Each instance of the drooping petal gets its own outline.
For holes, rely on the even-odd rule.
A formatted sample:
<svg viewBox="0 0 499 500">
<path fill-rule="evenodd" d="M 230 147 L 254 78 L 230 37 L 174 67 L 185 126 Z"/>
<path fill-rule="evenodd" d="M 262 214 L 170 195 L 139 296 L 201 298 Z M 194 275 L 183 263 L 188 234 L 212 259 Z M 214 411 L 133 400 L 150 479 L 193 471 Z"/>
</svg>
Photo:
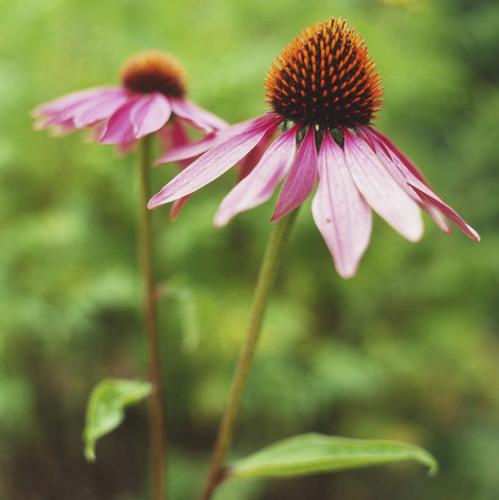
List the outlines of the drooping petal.
<svg viewBox="0 0 499 500">
<path fill-rule="evenodd" d="M 254 119 L 240 123 L 210 134 L 201 140 L 187 145 L 172 149 L 156 160 L 155 164 L 159 165 L 165 163 L 193 158 L 202 154 L 210 149 L 223 143 L 230 138 L 243 132 L 259 126 L 270 120 L 276 120 L 276 116 L 272 114 L 267 114 Z"/>
<path fill-rule="evenodd" d="M 270 128 L 276 126 L 278 118 L 274 115 L 268 114 L 254 121 L 255 125 L 251 128 L 238 133 L 222 143 L 212 148 L 183 170 L 158 193 L 150 201 L 147 207 L 152 208 L 179 199 L 196 191 L 219 177 L 239 161 L 259 142 Z"/>
<path fill-rule="evenodd" d="M 429 205 L 435 208 L 456 224 L 466 236 L 475 241 L 480 242 L 480 236 L 477 231 L 467 224 L 461 216 L 442 200 L 426 186 L 420 182 L 416 184 L 415 182 L 409 182 L 411 186 L 423 201 Z"/>
<path fill-rule="evenodd" d="M 295 127 L 277 138 L 266 151 L 259 162 L 253 170 L 231 190 L 221 203 L 214 218 L 214 225 L 219 226 L 224 225 L 238 213 L 255 207 L 267 201 L 272 195 L 275 188 L 285 175 L 293 159 L 295 153 L 297 128 Z"/>
<path fill-rule="evenodd" d="M 187 202 L 191 198 L 192 194 L 183 197 L 179 199 L 174 201 L 171 206 L 170 213 L 170 218 L 172 221 L 176 220 L 182 209 Z"/>
<path fill-rule="evenodd" d="M 83 128 L 94 124 L 101 120 L 108 118 L 121 106 L 129 99 L 125 92 L 121 89 L 116 89 L 116 92 L 112 93 L 104 94 L 87 99 L 86 102 L 78 106 L 74 111 L 74 123 L 77 128 Z"/>
<path fill-rule="evenodd" d="M 406 177 L 407 168 L 402 165 L 401 161 L 388 150 L 383 143 L 380 142 L 378 138 L 369 131 L 368 127 L 359 127 L 356 132 L 358 136 L 368 143 L 378 160 L 409 197 L 413 199 L 417 203 L 421 205 L 422 203 L 419 197 L 414 192 L 412 188 L 408 185 Z"/>
<path fill-rule="evenodd" d="M 368 245 L 372 227 L 372 214 L 369 206 L 359 192 L 346 165 L 344 153 L 327 132 L 322 142 L 318 157 L 319 184 L 312 203 L 312 211 L 314 220 L 326 243 L 332 255 L 338 273 L 344 278 L 350 278 L 355 274 L 360 260 Z"/>
<path fill-rule="evenodd" d="M 442 212 L 435 207 L 428 203 L 421 201 L 421 205 L 423 209 L 430 217 L 440 229 L 442 231 L 447 234 L 453 234 L 453 229 Z"/>
<path fill-rule="evenodd" d="M 137 97 L 136 97 L 129 100 L 124 104 L 113 114 L 104 127 L 99 141 L 104 144 L 118 144 L 127 143 L 133 141 L 135 137 L 130 115 L 138 99 Z"/>
<path fill-rule="evenodd" d="M 34 125 L 35 129 L 40 129 L 57 126 L 58 130 L 71 131 L 76 128 L 82 128 L 87 125 L 78 123 L 76 120 L 80 113 L 90 108 L 100 107 L 123 92 L 120 88 L 98 88 L 71 94 L 54 101 L 47 105 L 43 105 L 36 109 L 33 114 L 38 118 Z M 120 103 L 117 103 L 116 107 L 124 103 L 123 97 Z M 107 111 L 107 116 L 112 115 L 112 111 Z"/>
<path fill-rule="evenodd" d="M 398 158 L 406 167 L 412 174 L 422 182 L 426 184 L 427 183 L 423 175 L 415 165 L 397 148 L 389 138 L 380 132 L 372 126 L 365 127 L 371 134 L 375 136 L 378 140 L 387 150 Z"/>
<path fill-rule="evenodd" d="M 120 90 L 116 88 L 104 87 L 99 87 L 78 91 L 60 97 L 36 107 L 32 112 L 33 117 L 58 113 L 70 107 L 85 101 L 91 97 L 96 97 L 100 95 L 106 95 L 110 92 Z"/>
<path fill-rule="evenodd" d="M 371 148 L 369 144 L 349 131 L 344 130 L 345 142 L 344 147 L 347 166 L 358 189 L 371 208 L 375 211 L 389 224 L 402 235 L 411 241 L 417 241 L 423 236 L 423 226 L 420 211 L 416 202 L 412 200 L 404 190 L 389 173 L 378 159 L 375 152 Z"/>
<path fill-rule="evenodd" d="M 188 135 L 183 124 L 179 120 L 174 120 L 169 130 L 169 134 L 171 146 L 173 148 L 179 148 L 189 144 L 190 140 Z M 186 160 L 181 160 L 177 162 L 182 168 L 186 168 L 192 161 Z"/>
<path fill-rule="evenodd" d="M 317 162 L 317 150 L 315 140 L 315 130 L 313 126 L 309 126 L 304 139 L 298 150 L 295 162 L 285 182 L 272 217 L 272 221 L 276 221 L 289 213 L 301 204 L 307 197 L 313 188 L 318 177 Z"/>
<path fill-rule="evenodd" d="M 264 137 L 242 161 L 237 165 L 238 171 L 238 182 L 246 177 L 256 166 L 262 157 L 264 153 L 267 149 L 271 141 L 275 131 L 274 129 L 270 129 Z"/>
<path fill-rule="evenodd" d="M 387 138 L 377 131 L 375 131 L 375 139 L 384 140 L 384 144 L 391 156 L 391 162 L 384 162 L 388 164 L 391 163 L 392 169 L 397 169 L 399 175 L 402 176 L 409 187 L 417 197 L 422 207 L 439 227 L 443 231 L 448 234 L 452 232 L 451 228 L 444 217 L 446 217 L 454 222 L 462 231 L 466 235 L 471 239 L 475 241 L 480 241 L 480 236 L 476 231 L 463 220 L 461 216 L 441 199 L 431 188 L 417 168 L 404 157 Z M 369 127 L 372 133 L 374 129 Z"/>
<path fill-rule="evenodd" d="M 204 153 L 210 149 L 218 145 L 226 140 L 225 137 L 221 137 L 217 134 L 210 134 L 210 135 L 199 141 L 174 148 L 168 151 L 155 161 L 155 165 L 160 165 L 166 163 L 174 162 L 188 159 L 196 157 Z"/>
<path fill-rule="evenodd" d="M 134 136 L 139 139 L 149 134 L 156 132 L 164 126 L 170 117 L 172 112 L 171 106 L 167 98 L 160 93 L 157 92 L 145 95 L 139 99 L 131 111 L 130 118 L 133 125 Z"/>
<path fill-rule="evenodd" d="M 189 137 L 183 125 L 180 121 L 176 120 L 172 124 L 170 133 L 171 143 L 172 147 L 179 147 L 189 143 Z M 192 195 L 188 195 L 173 202 L 171 208 L 170 212 L 170 216 L 171 220 L 175 220 L 178 216 L 180 212 Z M 189 165 L 189 161 L 183 160 L 178 162 L 181 168 L 185 168 Z"/>
<path fill-rule="evenodd" d="M 170 100 L 174 114 L 187 121 L 195 127 L 208 132 L 213 132 L 217 130 L 227 128 L 228 126 L 227 122 L 200 107 L 188 100 L 177 98 L 171 98 Z"/>
</svg>

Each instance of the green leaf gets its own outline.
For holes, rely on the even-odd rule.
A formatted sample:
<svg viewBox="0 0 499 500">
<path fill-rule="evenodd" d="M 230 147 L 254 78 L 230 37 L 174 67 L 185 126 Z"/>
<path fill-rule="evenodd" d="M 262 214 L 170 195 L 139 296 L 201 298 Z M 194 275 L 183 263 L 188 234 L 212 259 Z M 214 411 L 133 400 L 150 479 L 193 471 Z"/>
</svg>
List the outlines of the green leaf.
<svg viewBox="0 0 499 500">
<path fill-rule="evenodd" d="M 309 433 L 297 436 L 278 442 L 234 463 L 229 470 L 229 476 L 237 479 L 248 478 L 262 478 L 296 476 L 359 468 L 409 460 L 413 460 L 429 467 L 430 474 L 435 474 L 438 469 L 437 461 L 426 451 L 414 445 L 394 441 L 353 439 Z"/>
<path fill-rule="evenodd" d="M 85 449 L 84 453 L 87 461 L 95 461 L 96 457 L 95 452 L 96 441 L 103 436 L 109 433 L 118 427 L 124 419 L 124 407 L 140 402 L 151 393 L 152 387 L 148 382 L 140 381 L 108 378 L 101 381 L 94 387 L 90 396 L 88 404 L 84 434 Z"/>
</svg>

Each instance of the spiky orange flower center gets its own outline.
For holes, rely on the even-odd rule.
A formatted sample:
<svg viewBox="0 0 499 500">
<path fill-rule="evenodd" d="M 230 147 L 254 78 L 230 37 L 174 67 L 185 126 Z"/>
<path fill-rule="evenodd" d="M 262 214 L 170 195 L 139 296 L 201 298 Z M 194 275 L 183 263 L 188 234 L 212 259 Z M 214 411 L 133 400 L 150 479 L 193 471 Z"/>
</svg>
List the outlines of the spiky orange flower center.
<svg viewBox="0 0 499 500">
<path fill-rule="evenodd" d="M 267 99 L 274 110 L 285 118 L 303 125 L 318 125 L 324 129 L 332 129 L 342 127 L 354 128 L 370 122 L 382 103 L 382 87 L 380 77 L 363 41 L 342 19 L 331 19 L 324 23 L 319 23 L 303 31 L 281 54 L 268 72 L 265 83 Z"/>
<path fill-rule="evenodd" d="M 171 97 L 183 97 L 185 93 L 185 75 L 182 67 L 175 58 L 167 54 L 157 51 L 148 51 L 136 55 L 129 59 L 123 66 L 121 73 L 121 79 L 124 86 L 132 91 L 142 93 L 160 92 Z"/>
</svg>

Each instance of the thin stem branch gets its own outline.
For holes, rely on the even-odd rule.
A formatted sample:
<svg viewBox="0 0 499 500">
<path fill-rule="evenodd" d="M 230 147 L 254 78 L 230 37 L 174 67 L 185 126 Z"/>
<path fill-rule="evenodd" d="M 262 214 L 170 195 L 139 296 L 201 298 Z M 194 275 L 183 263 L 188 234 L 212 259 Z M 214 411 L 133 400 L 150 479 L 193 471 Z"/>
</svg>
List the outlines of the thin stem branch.
<svg viewBox="0 0 499 500">
<path fill-rule="evenodd" d="M 297 209 L 274 225 L 267 246 L 260 270 L 256 286 L 246 334 L 246 339 L 234 375 L 226 409 L 220 425 L 212 457 L 208 478 L 201 496 L 201 500 L 210 500 L 216 488 L 225 479 L 224 459 L 232 441 L 237 416 L 243 393 L 248 377 L 260 333 L 265 312 L 271 290 L 275 280 L 280 259 L 297 214 Z"/>
<path fill-rule="evenodd" d="M 157 318 L 156 292 L 153 277 L 153 254 L 151 232 L 151 213 L 147 208 L 147 203 L 150 196 L 149 181 L 151 165 L 151 154 L 152 136 L 147 136 L 141 141 L 140 154 L 140 185 L 139 208 L 139 250 L 144 292 L 144 326 L 146 338 L 148 358 L 148 378 L 153 387 L 152 393 L 148 401 L 149 405 L 149 430 L 152 466 L 153 496 L 154 500 L 165 500 L 165 483 L 166 443 L 165 422 L 163 410 L 163 386 L 161 378 L 161 372 Z"/>
</svg>

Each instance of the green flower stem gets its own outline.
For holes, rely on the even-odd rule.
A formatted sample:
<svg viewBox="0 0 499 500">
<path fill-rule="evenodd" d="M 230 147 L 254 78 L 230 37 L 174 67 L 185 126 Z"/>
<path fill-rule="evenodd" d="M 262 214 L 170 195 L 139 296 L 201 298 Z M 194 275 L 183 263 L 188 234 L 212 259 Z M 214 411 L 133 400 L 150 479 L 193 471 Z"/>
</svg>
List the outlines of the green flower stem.
<svg viewBox="0 0 499 500">
<path fill-rule="evenodd" d="M 140 155 L 139 237 L 139 251 L 144 290 L 144 326 L 146 338 L 148 357 L 148 379 L 154 388 L 148 401 L 149 429 L 152 465 L 153 496 L 154 500 L 166 500 L 165 491 L 166 435 L 164 424 L 165 423 L 163 407 L 163 387 L 161 377 L 157 315 L 156 291 L 153 276 L 153 254 L 151 232 L 151 212 L 146 208 L 150 196 L 149 189 L 150 180 L 152 136 L 147 136 L 141 140 Z"/>
<path fill-rule="evenodd" d="M 207 481 L 201 496 L 201 500 L 210 500 L 216 488 L 223 481 L 225 474 L 224 467 L 224 459 L 232 441 L 237 416 L 245 386 L 253 359 L 270 293 L 275 280 L 282 254 L 287 240 L 297 215 L 298 209 L 294 211 L 274 225 L 270 236 L 261 267 L 255 291 L 246 334 L 246 339 L 234 375 L 226 409 L 220 425 L 213 453 Z"/>
</svg>

